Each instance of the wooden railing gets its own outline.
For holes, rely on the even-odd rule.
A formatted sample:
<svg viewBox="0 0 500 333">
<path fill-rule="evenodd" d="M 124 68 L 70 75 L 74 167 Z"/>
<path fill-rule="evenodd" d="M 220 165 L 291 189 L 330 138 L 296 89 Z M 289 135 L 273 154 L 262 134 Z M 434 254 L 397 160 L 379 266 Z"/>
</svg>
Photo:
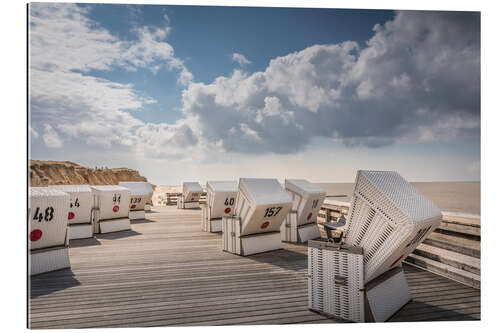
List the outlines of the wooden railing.
<svg viewBox="0 0 500 333">
<path fill-rule="evenodd" d="M 165 195 L 161 197 L 159 201 L 159 205 L 162 206 L 176 205 L 177 204 L 177 200 L 180 195 L 182 195 L 182 193 L 178 192 L 176 193 L 172 192 L 170 193 L 165 193 Z M 200 203 L 202 203 L 202 204 L 206 203 L 206 192 L 203 192 L 200 198 Z"/>
<path fill-rule="evenodd" d="M 335 222 L 342 216 L 347 219 L 349 208 L 349 203 L 339 201 L 329 200 L 328 202 L 324 202 L 318 214 L 318 222 Z"/>
</svg>

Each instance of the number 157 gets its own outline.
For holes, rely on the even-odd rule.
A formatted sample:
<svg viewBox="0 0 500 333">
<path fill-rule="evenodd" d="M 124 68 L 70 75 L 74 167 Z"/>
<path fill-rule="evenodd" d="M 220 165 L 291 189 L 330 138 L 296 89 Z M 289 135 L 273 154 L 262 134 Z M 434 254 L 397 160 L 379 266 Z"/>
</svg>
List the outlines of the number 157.
<svg viewBox="0 0 500 333">
<path fill-rule="evenodd" d="M 268 207 L 270 208 L 266 208 L 266 210 L 264 216 L 265 217 L 273 217 L 277 215 L 282 208 L 283 207 Z"/>
</svg>

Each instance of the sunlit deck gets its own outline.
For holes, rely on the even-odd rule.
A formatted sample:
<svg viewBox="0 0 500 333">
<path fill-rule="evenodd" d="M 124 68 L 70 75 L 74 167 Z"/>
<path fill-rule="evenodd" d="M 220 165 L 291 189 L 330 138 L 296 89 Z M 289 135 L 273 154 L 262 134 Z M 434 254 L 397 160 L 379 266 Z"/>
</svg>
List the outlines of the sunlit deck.
<svg viewBox="0 0 500 333">
<path fill-rule="evenodd" d="M 244 257 L 222 252 L 221 235 L 202 232 L 200 228 L 201 210 L 181 210 L 171 207 L 154 207 L 152 212 L 146 215 L 147 219 L 132 224 L 132 231 L 101 235 L 97 235 L 95 239 L 72 241 L 70 251 L 71 268 L 32 277 L 30 294 L 29 319 L 31 328 L 145 327 L 153 326 L 320 323 L 338 322 L 310 311 L 307 307 L 307 246 L 286 244 L 282 250 Z M 458 320 L 480 320 L 480 291 L 415 267 L 404 266 L 413 300 L 394 316 L 391 321 Z"/>
</svg>

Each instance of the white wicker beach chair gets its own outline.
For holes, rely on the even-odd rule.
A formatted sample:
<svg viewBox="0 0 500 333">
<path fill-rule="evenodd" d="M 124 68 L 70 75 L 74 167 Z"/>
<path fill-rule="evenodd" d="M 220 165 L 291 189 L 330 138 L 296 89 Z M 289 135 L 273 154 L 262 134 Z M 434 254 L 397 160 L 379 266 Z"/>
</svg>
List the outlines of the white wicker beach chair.
<svg viewBox="0 0 500 333">
<path fill-rule="evenodd" d="M 90 185 L 53 185 L 48 187 L 51 188 L 62 191 L 70 195 L 70 199 L 68 217 L 69 239 L 80 239 L 93 237 L 93 227 L 92 223 L 93 219 L 92 217 L 93 211 L 94 197 Z"/>
<path fill-rule="evenodd" d="M 68 214 L 70 206 L 70 195 L 66 193 L 52 188 L 29 187 L 28 213 L 29 233 L 28 235 L 30 255 L 29 256 L 30 275 L 33 275 L 65 268 L 70 267 L 68 251 Z"/>
<path fill-rule="evenodd" d="M 130 230 L 129 208 L 130 198 L 130 190 L 124 187 L 115 185 L 101 185 L 99 186 L 91 186 L 93 192 L 95 196 L 95 203 L 94 224 L 94 233 L 106 233 L 126 230 Z"/>
<path fill-rule="evenodd" d="M 292 199 L 293 203 L 292 209 L 281 226 L 281 237 L 282 241 L 298 243 L 302 243 L 312 239 L 320 237 L 320 234 L 317 223 L 317 216 L 325 198 L 326 192 L 318 186 L 303 179 L 285 179 L 285 189 Z"/>
<path fill-rule="evenodd" d="M 400 262 L 419 245 L 428 234 L 438 226 L 442 218 L 440 210 L 397 173 L 386 171 L 358 171 L 354 191 L 345 229 L 345 245 L 327 240 L 309 242 L 309 307 L 313 310 L 353 321 L 385 321 L 412 299 Z M 343 246 L 349 249 L 362 249 L 363 256 L 357 256 L 355 262 L 353 250 L 343 254 L 341 250 Z M 364 312 L 358 317 L 361 295 L 364 299 Z M 344 287 L 354 285 L 354 289 Z"/>
<path fill-rule="evenodd" d="M 145 207 L 147 203 L 151 201 L 151 198 L 153 193 L 153 189 L 151 184 L 147 182 L 119 182 L 119 185 L 129 189 L 131 193 L 130 198 L 129 212 L 129 216 L 130 220 L 145 219 Z"/>
<path fill-rule="evenodd" d="M 222 231 L 222 217 L 233 215 L 236 201 L 236 197 L 238 190 L 238 185 L 237 181 L 208 181 L 206 186 L 207 192 L 206 204 L 202 208 L 202 230 L 209 232 L 218 232 Z"/>
<path fill-rule="evenodd" d="M 409 254 L 440 224 L 442 217 L 441 210 L 396 172 L 388 171 L 366 171 L 362 170 L 357 173 L 354 191 L 345 229 L 345 242 L 350 245 L 363 247 L 364 252 L 365 282 L 370 281 L 400 263 Z"/>
<path fill-rule="evenodd" d="M 202 188 L 198 182 L 183 182 L 183 190 L 180 202 L 178 197 L 178 208 L 184 209 L 185 208 L 199 208 L 199 201 L 201 196 L 203 192 Z"/>
</svg>

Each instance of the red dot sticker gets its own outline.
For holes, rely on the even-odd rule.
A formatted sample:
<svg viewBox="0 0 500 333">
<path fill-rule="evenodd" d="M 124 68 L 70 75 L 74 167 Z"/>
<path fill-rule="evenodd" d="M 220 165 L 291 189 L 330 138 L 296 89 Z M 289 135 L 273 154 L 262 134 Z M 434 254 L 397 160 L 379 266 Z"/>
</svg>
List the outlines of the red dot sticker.
<svg viewBox="0 0 500 333">
<path fill-rule="evenodd" d="M 39 229 L 35 229 L 30 232 L 30 240 L 33 242 L 38 241 L 42 236 L 42 231 Z"/>
<path fill-rule="evenodd" d="M 113 212 L 115 212 L 115 213 L 119 211 L 119 206 L 117 205 L 116 204 L 113 208 Z"/>
<path fill-rule="evenodd" d="M 270 224 L 269 221 L 264 222 L 261 226 L 261 229 L 266 229 L 269 225 Z"/>
<path fill-rule="evenodd" d="M 308 220 L 310 220 L 312 216 L 312 212 L 308 214 L 307 219 Z"/>
<path fill-rule="evenodd" d="M 136 205 L 134 204 L 129 207 L 132 209 L 136 208 Z"/>
<path fill-rule="evenodd" d="M 72 212 L 68 212 L 68 219 L 70 220 L 74 218 L 75 216 L 76 215 Z"/>
<path fill-rule="evenodd" d="M 224 212 L 227 214 L 230 213 L 231 209 L 232 208 L 227 207 L 229 208 L 226 208 Z"/>
</svg>

